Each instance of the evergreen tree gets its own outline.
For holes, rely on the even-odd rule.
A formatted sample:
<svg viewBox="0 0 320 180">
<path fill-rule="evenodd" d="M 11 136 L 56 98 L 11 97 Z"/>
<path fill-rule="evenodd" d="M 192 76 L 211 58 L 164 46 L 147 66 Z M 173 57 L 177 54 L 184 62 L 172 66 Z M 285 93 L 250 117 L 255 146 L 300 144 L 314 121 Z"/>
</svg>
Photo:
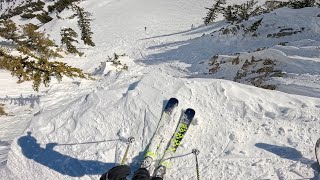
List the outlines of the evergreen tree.
<svg viewBox="0 0 320 180">
<path fill-rule="evenodd" d="M 234 6 L 229 6 L 224 10 L 223 14 L 226 20 L 230 22 L 234 22 L 237 21 L 237 17 L 238 11 L 237 13 L 238 9 L 235 9 Z"/>
<path fill-rule="evenodd" d="M 41 83 L 48 87 L 52 77 L 56 78 L 60 81 L 63 76 L 84 78 L 93 79 L 87 74 L 83 73 L 81 69 L 71 67 L 64 63 L 56 61 L 52 62 L 48 60 L 53 57 L 63 57 L 55 50 L 56 46 L 54 42 L 47 37 L 45 35 L 43 32 L 37 32 L 37 26 L 32 24 L 28 24 L 23 26 L 20 26 L 21 30 L 10 20 L 3 20 L 1 25 L 0 32 L 0 36 L 4 38 L 12 40 L 17 49 L 15 49 L 19 51 L 19 55 L 12 55 L 4 49 L 0 47 L 0 69 L 5 69 L 10 71 L 12 75 L 18 77 L 19 81 L 17 82 L 33 81 L 33 86 L 34 90 L 38 91 Z M 4 33 L 5 30 L 10 33 Z"/>
<path fill-rule="evenodd" d="M 76 6 L 77 12 L 78 18 L 79 16 L 78 25 L 81 31 L 81 40 L 83 40 L 84 44 L 90 45 L 91 46 L 95 46 L 94 41 L 93 43 L 91 35 L 92 37 L 93 32 L 91 32 L 90 23 L 93 20 L 88 18 L 92 15 L 92 14 L 88 12 L 84 11 L 84 9 L 78 6 Z"/>
<path fill-rule="evenodd" d="M 255 7 L 255 6 L 258 2 L 254 0 L 250 0 L 245 3 L 242 4 L 238 6 L 238 5 L 236 6 L 239 11 L 238 16 L 238 21 L 240 22 L 244 20 L 248 20 L 250 17 L 259 15 L 260 14 L 262 9 L 261 8 L 260 6 Z"/>
<path fill-rule="evenodd" d="M 204 19 L 204 24 L 207 25 L 210 23 L 211 23 L 217 18 L 217 14 L 222 12 L 224 9 L 225 8 L 221 5 L 225 5 L 226 3 L 226 1 L 224 0 L 217 0 L 215 4 L 211 7 L 213 8 L 204 8 L 210 10 L 207 12 L 207 16 Z"/>
<path fill-rule="evenodd" d="M 52 11 L 56 10 L 60 13 L 61 12 L 65 9 L 72 5 L 73 2 L 76 2 L 80 0 L 58 0 L 54 5 L 48 6 L 48 11 L 50 12 L 54 12 Z"/>
<path fill-rule="evenodd" d="M 39 14 L 36 16 L 39 21 L 44 24 L 50 22 L 53 18 L 49 16 L 47 12 L 43 12 L 45 13 Z"/>
<path fill-rule="evenodd" d="M 0 36 L 6 39 L 10 40 L 17 41 L 17 40 L 19 37 L 19 36 L 17 32 L 18 29 L 16 25 L 12 20 L 8 19 L 6 20 L 0 20 Z"/>
<path fill-rule="evenodd" d="M 62 57 L 57 51 L 53 50 L 53 47 L 57 47 L 57 46 L 53 41 L 46 37 L 44 32 L 38 32 L 36 31 L 38 27 L 36 25 L 32 24 L 27 24 L 22 26 L 23 34 L 24 38 L 18 41 L 19 46 L 18 49 L 19 51 L 32 57 L 38 58 L 41 57 L 41 58 Z"/>
<path fill-rule="evenodd" d="M 13 56 L 5 52 L 4 50 L 0 49 L 0 69 L 5 69 L 11 71 L 12 76 L 16 76 L 19 80 L 18 83 L 26 81 L 33 81 L 33 86 L 34 90 L 38 91 L 41 83 L 48 87 L 51 80 L 51 77 L 53 77 L 60 81 L 61 81 L 63 76 L 72 77 L 87 78 L 91 78 L 87 74 L 83 73 L 81 69 L 75 68 L 69 66 L 65 63 L 56 61 L 51 62 L 44 58 L 40 58 L 36 60 L 32 60 L 28 57 L 18 56 Z"/>
<path fill-rule="evenodd" d="M 69 53 L 78 54 L 81 56 L 83 55 L 83 53 L 79 52 L 76 47 L 72 44 L 74 42 L 78 43 L 78 42 L 75 38 L 79 37 L 78 36 L 78 34 L 71 28 L 64 28 L 62 29 L 61 30 L 61 40 L 62 44 L 64 44 L 67 46 L 67 50 Z"/>
<path fill-rule="evenodd" d="M 269 0 L 265 2 L 264 7 L 266 8 L 266 12 L 269 12 L 279 8 L 284 7 L 288 5 L 288 2 L 284 2 L 276 0 Z"/>
<path fill-rule="evenodd" d="M 229 21 L 231 22 L 235 22 L 239 23 L 245 20 L 247 20 L 251 17 L 259 15 L 264 12 L 264 9 L 260 6 L 256 6 L 257 2 L 258 1 L 252 0 L 251 0 L 239 5 L 235 4 L 237 5 L 228 6 L 223 12 L 224 17 Z"/>
</svg>

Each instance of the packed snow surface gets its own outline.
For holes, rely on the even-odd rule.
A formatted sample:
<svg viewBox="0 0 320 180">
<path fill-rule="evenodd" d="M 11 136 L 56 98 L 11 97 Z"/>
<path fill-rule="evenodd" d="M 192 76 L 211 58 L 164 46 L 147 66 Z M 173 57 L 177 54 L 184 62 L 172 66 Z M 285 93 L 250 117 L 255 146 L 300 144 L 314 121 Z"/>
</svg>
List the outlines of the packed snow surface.
<svg viewBox="0 0 320 180">
<path fill-rule="evenodd" d="M 172 160 L 173 167 L 167 170 L 166 179 L 196 179 L 195 160 L 191 151 L 195 148 L 200 150 L 199 159 L 201 179 L 317 179 L 319 170 L 314 151 L 315 144 L 320 135 L 319 63 L 320 59 L 319 44 L 319 21 L 312 24 L 301 20 L 303 15 L 320 15 L 320 10 L 316 8 L 306 8 L 299 11 L 299 18 L 289 17 L 293 24 L 299 22 L 310 31 L 283 39 L 273 39 L 236 36 L 221 36 L 212 32 L 219 30 L 226 23 L 223 21 L 211 26 L 202 26 L 202 18 L 207 14 L 203 7 L 209 7 L 214 3 L 210 0 L 119 0 L 92 0 L 81 2 L 81 6 L 93 14 L 94 20 L 92 24 L 96 47 L 84 47 L 85 57 L 69 56 L 62 60 L 93 74 L 97 81 L 64 78 L 62 82 L 52 82 L 50 87 L 42 88 L 39 93 L 33 92 L 30 83 L 17 84 L 7 71 L 0 71 L 0 103 L 4 104 L 9 116 L 0 117 L 0 179 L 21 179 L 25 180 L 48 179 L 99 179 L 100 175 L 119 163 L 125 151 L 127 138 L 132 135 L 136 140 L 129 151 L 127 162 L 133 172 L 138 168 L 151 138 L 155 131 L 165 104 L 172 97 L 179 99 L 179 106 L 173 117 L 173 122 L 177 122 L 183 109 L 192 108 L 196 111 L 196 116 L 175 156 Z M 269 55 L 282 62 L 282 70 L 290 75 L 286 78 L 278 79 L 280 85 L 278 91 L 266 90 L 231 81 L 226 72 L 221 72 L 225 79 L 214 79 L 206 74 L 209 68 L 206 62 L 215 54 L 230 55 L 234 53 L 251 51 L 262 47 L 271 48 L 264 51 L 243 55 L 248 56 L 254 54 L 261 57 Z M 77 23 L 73 20 L 68 21 L 56 20 L 43 26 L 57 42 L 61 26 L 75 27 Z M 105 60 L 114 53 L 127 55 L 120 58 L 121 63 L 129 65 L 128 71 L 122 71 Z M 276 12 L 281 14 L 294 12 L 285 8 Z M 276 18 L 271 14 L 266 22 L 273 23 Z M 290 44 L 285 47 L 276 45 L 285 40 Z M 170 129 L 163 134 L 170 136 L 174 132 Z M 65 11 L 65 16 L 69 16 L 70 12 Z"/>
</svg>

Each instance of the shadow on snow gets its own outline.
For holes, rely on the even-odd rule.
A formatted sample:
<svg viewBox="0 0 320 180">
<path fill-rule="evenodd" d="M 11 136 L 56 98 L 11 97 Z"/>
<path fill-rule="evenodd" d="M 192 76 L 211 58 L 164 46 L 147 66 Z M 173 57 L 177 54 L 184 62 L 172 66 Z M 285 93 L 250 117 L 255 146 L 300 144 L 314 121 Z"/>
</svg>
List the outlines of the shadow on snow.
<svg viewBox="0 0 320 180">
<path fill-rule="evenodd" d="M 303 157 L 302 153 L 294 148 L 290 147 L 273 145 L 264 143 L 256 143 L 255 146 L 261 149 L 263 149 L 276 155 L 280 157 L 281 158 L 290 160 L 294 161 L 299 162 L 302 164 L 311 165 L 311 167 L 314 171 L 315 175 L 315 177 L 310 179 L 318 180 L 319 177 L 320 179 L 319 173 L 320 169 L 318 166 L 317 162 L 314 161 Z"/>
<path fill-rule="evenodd" d="M 48 143 L 45 148 L 40 147 L 40 145 L 37 141 L 31 134 L 31 132 L 28 132 L 28 135 L 18 138 L 18 143 L 24 156 L 37 162 L 38 163 L 43 165 L 64 175 L 67 175 L 73 177 L 80 177 L 86 175 L 101 175 L 111 168 L 116 164 L 112 163 L 104 163 L 99 161 L 91 160 L 79 160 L 75 158 L 65 155 L 53 150 L 54 147 L 60 144 L 54 143 Z"/>
<path fill-rule="evenodd" d="M 19 106 L 23 106 L 30 105 L 30 107 L 34 108 L 35 104 L 39 104 L 40 102 L 40 95 L 34 95 L 32 94 L 28 96 L 25 96 L 25 98 L 22 94 L 18 97 L 11 97 L 7 96 L 4 98 L 0 98 L 0 101 L 6 102 L 10 102 L 10 104 L 18 105 Z"/>
</svg>

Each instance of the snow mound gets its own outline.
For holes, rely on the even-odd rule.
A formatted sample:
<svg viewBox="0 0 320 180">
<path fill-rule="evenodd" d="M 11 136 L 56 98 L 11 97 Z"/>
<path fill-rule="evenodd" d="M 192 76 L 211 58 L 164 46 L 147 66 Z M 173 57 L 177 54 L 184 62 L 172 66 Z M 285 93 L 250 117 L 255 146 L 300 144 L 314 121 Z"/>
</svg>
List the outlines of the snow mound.
<svg viewBox="0 0 320 180">
<path fill-rule="evenodd" d="M 302 176 L 308 178 L 313 177 L 313 169 L 308 166 L 315 162 L 313 150 L 319 127 L 319 115 L 320 99 L 305 97 L 302 102 L 299 97 L 247 86 L 224 80 L 196 79 L 175 78 L 156 70 L 141 77 L 133 77 L 127 85 L 120 83 L 126 74 L 122 74 L 116 82 L 117 86 L 99 88 L 51 111 L 44 112 L 36 116 L 24 135 L 13 142 L 7 166 L 18 179 L 49 179 L 53 177 L 64 180 L 64 176 L 93 178 L 97 179 L 103 172 L 119 162 L 126 146 L 123 140 L 130 136 L 134 136 L 136 141 L 129 154 L 129 164 L 136 169 L 154 132 L 166 100 L 173 95 L 180 100 L 179 109 L 195 108 L 198 125 L 191 126 L 183 141 L 184 145 L 177 150 L 177 158 L 173 159 L 174 168 L 168 170 L 167 179 L 188 179 L 193 178 L 195 166 L 191 151 L 194 147 L 202 150 L 199 159 L 201 166 L 201 176 L 206 177 L 216 177 L 220 179 L 245 178 L 273 178 L 282 170 L 289 179 L 297 177 L 296 173 L 292 172 L 292 168 Z M 177 111 L 174 118 L 176 123 L 181 111 Z M 284 166 L 292 167 L 284 170 Z M 29 172 L 31 168 L 37 170 Z"/>
</svg>

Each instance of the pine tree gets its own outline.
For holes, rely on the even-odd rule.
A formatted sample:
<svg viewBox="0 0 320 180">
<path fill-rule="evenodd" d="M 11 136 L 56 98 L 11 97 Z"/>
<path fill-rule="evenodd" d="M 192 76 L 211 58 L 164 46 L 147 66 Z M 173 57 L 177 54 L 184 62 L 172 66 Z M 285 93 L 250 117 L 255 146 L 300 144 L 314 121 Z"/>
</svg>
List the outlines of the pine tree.
<svg viewBox="0 0 320 180">
<path fill-rule="evenodd" d="M 48 87 L 52 77 L 56 78 L 57 80 L 61 81 L 63 76 L 72 77 L 87 78 L 91 77 L 87 74 L 83 73 L 81 69 L 75 68 L 69 66 L 65 63 L 56 61 L 51 62 L 44 58 L 40 58 L 36 60 L 32 60 L 28 57 L 18 56 L 13 56 L 5 52 L 4 50 L 0 49 L 0 69 L 5 69 L 11 71 L 12 76 L 16 76 L 19 80 L 18 83 L 21 83 L 25 81 L 33 81 L 33 86 L 34 90 L 38 91 L 41 83 Z"/>
<path fill-rule="evenodd" d="M 239 11 L 238 15 L 239 17 L 239 21 L 247 20 L 251 17 L 253 16 L 260 15 L 258 14 L 262 11 L 260 11 L 260 6 L 256 7 L 255 6 L 258 2 L 254 0 L 251 0 L 244 3 L 239 6 L 238 7 Z"/>
<path fill-rule="evenodd" d="M 225 5 L 226 3 L 226 1 L 224 0 L 217 0 L 215 4 L 211 7 L 213 8 L 204 8 L 210 10 L 207 12 L 207 16 L 204 19 L 204 24 L 207 25 L 210 23 L 212 23 L 217 17 L 218 13 L 221 13 L 224 9 L 225 8 L 221 5 Z"/>
<path fill-rule="evenodd" d="M 65 9 L 72 5 L 73 2 L 76 2 L 80 0 L 58 0 L 54 5 L 48 6 L 48 11 L 50 12 L 54 12 L 52 11 L 56 10 L 60 13 L 61 12 Z"/>
<path fill-rule="evenodd" d="M 1 20 L 0 23 L 0 36 L 6 39 L 16 41 L 19 37 L 18 33 L 17 32 L 18 29 L 16 25 L 12 20 L 8 19 L 6 20 Z"/>
<path fill-rule="evenodd" d="M 88 12 L 84 11 L 84 9 L 78 6 L 76 6 L 77 12 L 78 18 L 79 16 L 78 25 L 81 31 L 81 40 L 83 40 L 84 44 L 90 45 L 91 46 L 95 46 L 95 44 L 92 40 L 92 36 L 93 32 L 91 32 L 90 23 L 93 20 L 88 18 L 92 15 L 92 14 Z"/>
<path fill-rule="evenodd" d="M 284 7 L 288 5 L 288 2 L 284 2 L 276 0 L 269 0 L 265 2 L 264 7 L 266 8 L 266 12 L 269 12 L 279 8 Z"/>
<path fill-rule="evenodd" d="M 47 12 L 43 12 L 45 13 L 39 14 L 36 16 L 39 21 L 44 24 L 50 22 L 53 18 L 49 16 Z"/>
<path fill-rule="evenodd" d="M 61 41 L 63 45 L 64 43 L 67 47 L 67 51 L 70 53 L 77 54 L 81 56 L 84 54 L 80 52 L 79 52 L 76 47 L 71 43 L 75 42 L 78 43 L 78 42 L 75 38 L 79 37 L 78 36 L 78 34 L 71 28 L 64 28 L 62 29 L 61 30 Z"/>
<path fill-rule="evenodd" d="M 247 20 L 251 17 L 259 15 L 265 11 L 261 6 L 256 6 L 257 2 L 258 1 L 252 0 L 251 0 L 239 5 L 235 4 L 237 5 L 228 6 L 223 12 L 224 16 L 228 21 L 235 22 L 239 23 L 245 20 Z"/>
<path fill-rule="evenodd" d="M 19 45 L 18 50 L 23 53 L 35 58 L 43 57 L 44 58 L 58 57 L 62 57 L 58 52 L 52 49 L 52 47 L 57 47 L 57 46 L 53 41 L 46 37 L 44 32 L 38 32 L 36 31 L 38 27 L 36 25 L 32 24 L 27 24 L 22 26 L 23 34 L 24 38 L 18 42 Z"/>
<path fill-rule="evenodd" d="M 11 72 L 12 76 L 16 76 L 19 80 L 18 83 L 26 81 L 33 81 L 33 86 L 34 90 L 38 91 L 41 84 L 48 86 L 50 82 L 52 77 L 53 77 L 61 81 L 63 76 L 84 78 L 88 79 L 92 79 L 87 73 L 83 73 L 81 69 L 71 67 L 64 63 L 56 61 L 51 62 L 49 59 L 55 57 L 63 57 L 54 49 L 57 49 L 55 43 L 47 37 L 45 35 L 43 32 L 37 32 L 38 27 L 32 24 L 28 24 L 23 26 L 20 26 L 21 30 L 10 20 L 4 20 L 1 25 L 0 32 L 0 36 L 4 38 L 12 40 L 18 52 L 14 53 L 19 55 L 12 55 L 4 49 L 0 47 L 0 69 L 5 69 Z M 9 33 L 4 33 L 4 30 L 8 30 Z"/>
<path fill-rule="evenodd" d="M 237 21 L 237 10 L 239 9 L 235 9 L 234 6 L 227 6 L 224 11 L 223 14 L 226 20 L 230 22 L 234 22 Z"/>
</svg>

